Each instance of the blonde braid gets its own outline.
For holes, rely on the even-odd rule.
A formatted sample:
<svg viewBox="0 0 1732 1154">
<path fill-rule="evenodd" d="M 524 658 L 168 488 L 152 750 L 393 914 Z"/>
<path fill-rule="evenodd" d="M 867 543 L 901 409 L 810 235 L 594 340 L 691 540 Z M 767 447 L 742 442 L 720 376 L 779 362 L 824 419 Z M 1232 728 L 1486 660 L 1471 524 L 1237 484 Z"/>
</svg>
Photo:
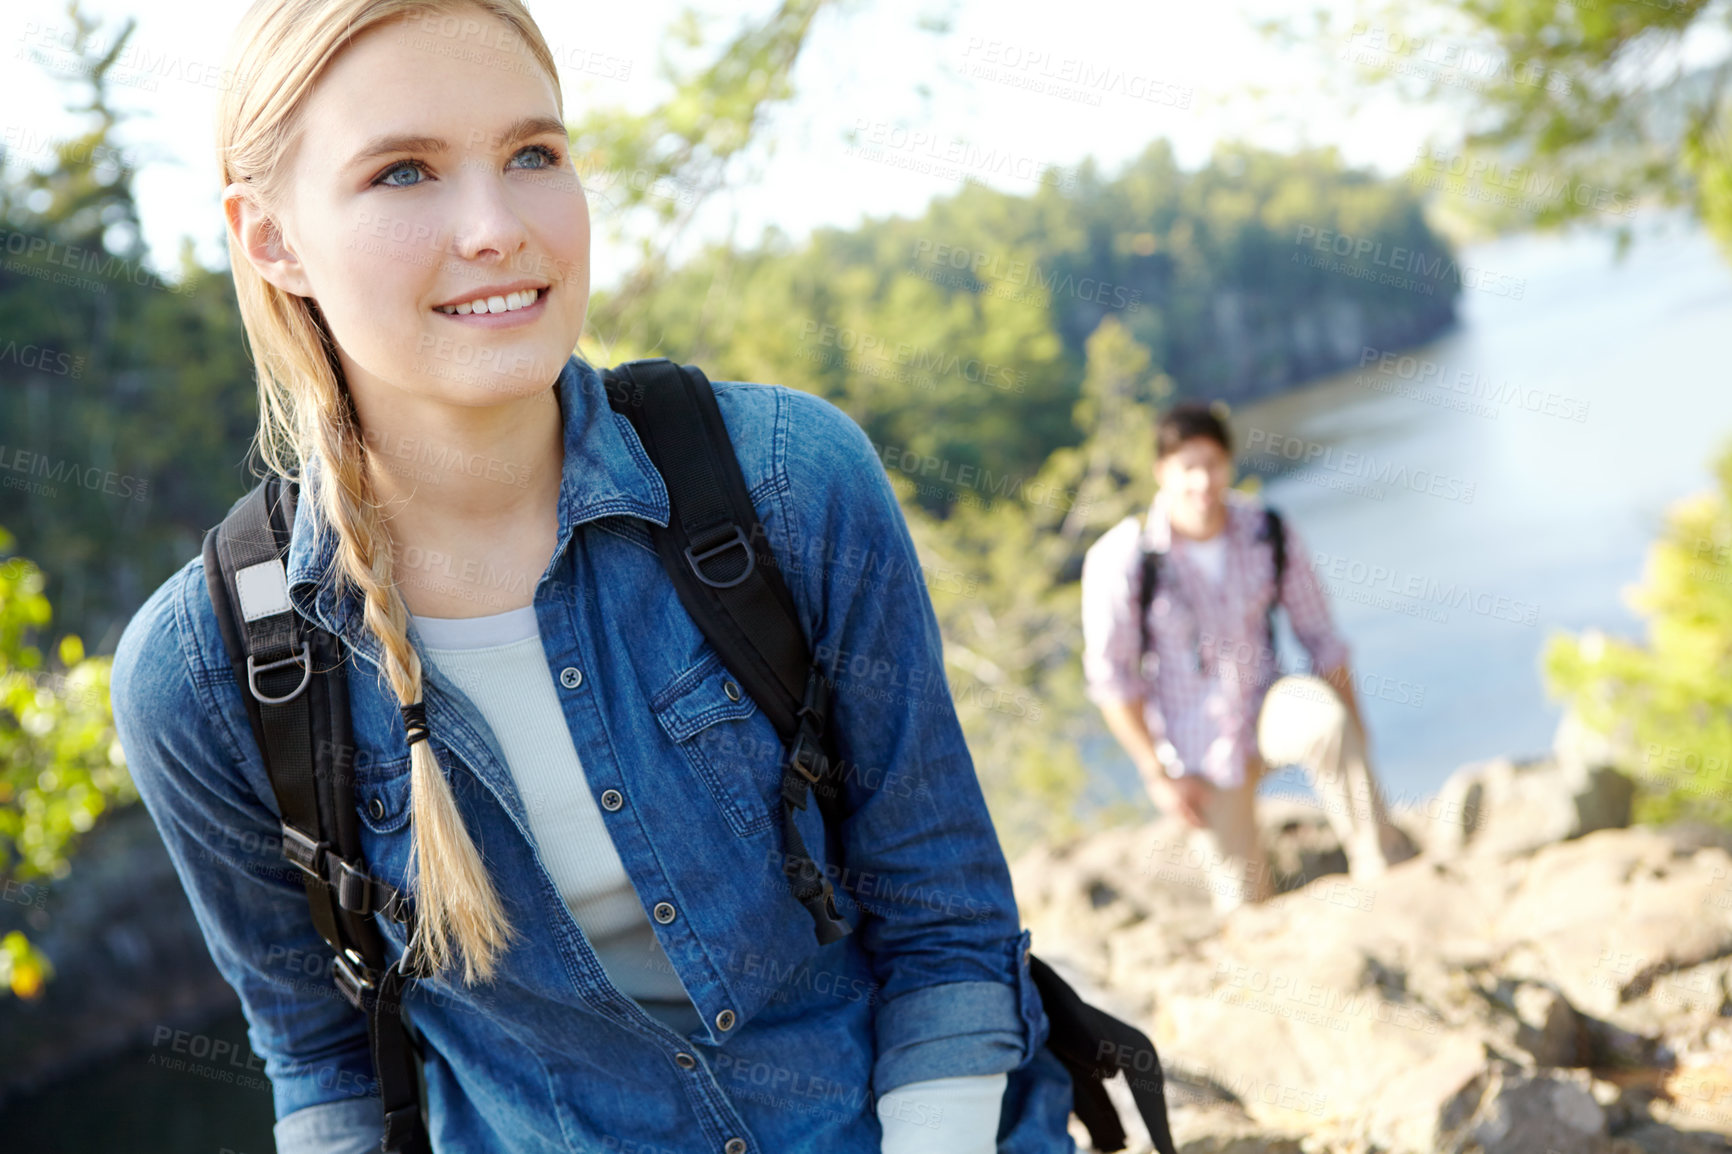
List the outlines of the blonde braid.
<svg viewBox="0 0 1732 1154">
<path fill-rule="evenodd" d="M 267 469 L 303 483 L 302 495 L 320 514 L 321 529 L 336 533 L 336 560 L 330 576 L 340 596 L 347 587 L 361 592 L 365 625 L 382 644 L 381 679 L 404 709 L 422 702 L 423 677 L 418 654 L 407 639 L 407 611 L 395 583 L 392 539 L 377 504 L 362 435 L 329 328 L 314 301 L 272 285 L 253 267 L 231 232 L 229 254 L 241 317 L 258 375 L 260 426 L 254 442 Z M 349 43 L 370 28 L 429 14 L 480 12 L 508 24 L 546 75 L 563 119 L 563 103 L 555 58 L 521 0 L 253 0 L 232 36 L 222 75 L 235 78 L 219 95 L 215 144 L 222 185 L 245 181 L 259 204 L 273 218 L 288 199 L 286 157 L 303 132 L 302 111 L 321 74 Z M 410 944 L 422 964 L 441 970 L 461 952 L 466 983 L 492 978 L 507 944 L 516 936 L 428 740 L 410 740 L 411 881 L 417 922 Z"/>
<path fill-rule="evenodd" d="M 502 949 L 516 936 L 480 854 L 469 835 L 429 740 L 411 741 L 411 884 L 417 898 L 415 934 L 409 949 L 434 971 L 446 967 L 460 948 L 467 983 L 492 978 Z M 328 484 L 315 483 L 313 495 L 325 523 L 335 528 L 337 573 L 363 595 L 365 625 L 382 643 L 382 677 L 401 705 L 421 702 L 423 683 L 420 656 L 407 638 L 407 611 L 394 579 L 391 538 L 373 498 L 359 426 L 343 416 L 348 406 L 342 402 L 315 410 L 334 419 L 317 421 L 312 439 Z"/>
</svg>

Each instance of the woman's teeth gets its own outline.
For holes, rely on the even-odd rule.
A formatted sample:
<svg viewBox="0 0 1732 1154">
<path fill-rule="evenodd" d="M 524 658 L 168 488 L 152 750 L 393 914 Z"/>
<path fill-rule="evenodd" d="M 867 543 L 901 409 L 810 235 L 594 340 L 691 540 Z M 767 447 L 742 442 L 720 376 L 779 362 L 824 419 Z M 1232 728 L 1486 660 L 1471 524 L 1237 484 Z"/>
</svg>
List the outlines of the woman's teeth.
<svg viewBox="0 0 1732 1154">
<path fill-rule="evenodd" d="M 454 306 L 437 306 L 438 310 L 450 315 L 494 314 L 517 310 L 528 307 L 536 302 L 542 290 L 530 289 L 504 295 L 478 299 L 472 302 Z"/>
</svg>

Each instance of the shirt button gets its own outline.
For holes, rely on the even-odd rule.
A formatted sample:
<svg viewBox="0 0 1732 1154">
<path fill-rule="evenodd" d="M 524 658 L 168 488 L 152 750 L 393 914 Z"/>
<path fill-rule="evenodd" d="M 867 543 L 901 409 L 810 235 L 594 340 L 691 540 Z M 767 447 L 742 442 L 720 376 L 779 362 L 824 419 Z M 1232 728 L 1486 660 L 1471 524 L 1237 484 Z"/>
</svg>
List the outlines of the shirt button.
<svg viewBox="0 0 1732 1154">
<path fill-rule="evenodd" d="M 736 702 L 740 701 L 742 696 L 740 687 L 731 679 L 724 682 L 723 688 L 726 695 L 730 700 Z"/>
<path fill-rule="evenodd" d="M 659 902 L 653 909 L 653 915 L 658 923 L 667 924 L 674 920 L 676 916 L 675 909 L 669 902 Z"/>
<path fill-rule="evenodd" d="M 684 1052 L 675 1053 L 674 1059 L 678 1065 L 685 1069 L 693 1069 L 696 1065 L 696 1060 L 691 1054 Z"/>
<path fill-rule="evenodd" d="M 370 814 L 377 820 L 382 820 L 385 816 L 385 807 L 382 799 L 376 797 L 371 800 L 369 807 Z"/>
<path fill-rule="evenodd" d="M 581 684 L 583 676 L 581 670 L 575 667 L 568 667 L 562 670 L 560 677 L 561 684 L 568 689 L 575 689 Z"/>
<path fill-rule="evenodd" d="M 736 1021 L 735 1013 L 731 1010 L 725 1009 L 716 1016 L 716 1025 L 719 1030 L 726 1031 L 732 1028 Z M 744 1149 L 743 1142 L 741 1148 Z"/>
<path fill-rule="evenodd" d="M 614 789 L 607 789 L 601 794 L 600 801 L 603 808 L 609 811 L 616 811 L 621 808 L 623 801 L 621 793 Z"/>
<path fill-rule="evenodd" d="M 737 1138 L 731 1138 L 725 1143 L 723 1148 L 724 1154 L 744 1154 L 747 1150 L 747 1144 L 743 1139 Z"/>
</svg>

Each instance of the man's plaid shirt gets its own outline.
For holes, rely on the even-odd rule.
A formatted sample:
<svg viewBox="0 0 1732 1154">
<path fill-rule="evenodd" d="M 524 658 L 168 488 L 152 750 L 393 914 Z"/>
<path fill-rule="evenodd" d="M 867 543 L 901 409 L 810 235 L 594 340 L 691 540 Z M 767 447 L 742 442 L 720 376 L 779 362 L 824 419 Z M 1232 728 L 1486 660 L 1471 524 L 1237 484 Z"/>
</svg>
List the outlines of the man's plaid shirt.
<svg viewBox="0 0 1732 1154">
<path fill-rule="evenodd" d="M 1138 518 L 1127 517 L 1102 536 L 1086 553 L 1082 571 L 1083 663 L 1088 697 L 1098 705 L 1143 699 L 1145 720 L 1155 744 L 1187 774 L 1203 774 L 1222 788 L 1241 784 L 1247 755 L 1256 751 L 1256 720 L 1265 692 L 1279 674 L 1265 629 L 1265 612 L 1275 595 L 1272 549 L 1258 538 L 1264 524 L 1262 503 L 1245 493 L 1228 491 L 1225 570 L 1219 585 L 1211 581 L 1189 553 L 1190 541 L 1173 535 L 1159 492 L 1148 510 L 1146 537 L 1149 548 L 1166 551 L 1149 617 L 1150 651 L 1145 670 L 1139 670 L 1138 590 L 1141 574 Z M 1311 670 L 1325 675 L 1346 662 L 1349 649 L 1334 627 L 1327 600 L 1299 535 L 1285 518 L 1286 568 L 1280 599 L 1294 632 L 1308 652 Z"/>
</svg>

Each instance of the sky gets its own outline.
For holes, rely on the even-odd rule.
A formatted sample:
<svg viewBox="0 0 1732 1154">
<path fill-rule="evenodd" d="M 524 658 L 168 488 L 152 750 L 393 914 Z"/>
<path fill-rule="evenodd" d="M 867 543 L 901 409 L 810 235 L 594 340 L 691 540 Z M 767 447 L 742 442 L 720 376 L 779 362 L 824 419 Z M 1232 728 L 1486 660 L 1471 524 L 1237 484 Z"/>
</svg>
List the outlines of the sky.
<svg viewBox="0 0 1732 1154">
<path fill-rule="evenodd" d="M 798 237 L 821 225 L 850 227 L 865 217 L 918 216 L 930 200 L 960 190 L 959 173 L 1006 191 L 1031 192 L 1046 165 L 1067 173 L 1089 156 L 1109 176 L 1156 138 L 1168 138 L 1185 167 L 1197 166 L 1222 140 L 1237 139 L 1277 148 L 1334 143 L 1349 162 L 1399 173 L 1427 141 L 1450 136 L 1448 112 L 1384 99 L 1345 104 L 1339 94 L 1345 66 L 1331 63 L 1348 42 L 1304 50 L 1280 47 L 1257 32 L 1253 18 L 1272 9 L 1264 0 L 1132 0 L 1010 5 L 984 0 L 852 0 L 821 15 L 794 76 L 798 99 L 771 118 L 766 152 L 751 181 L 706 206 L 677 255 L 706 240 L 756 241 L 771 223 Z M 173 277 L 184 236 L 206 267 L 227 265 L 211 131 L 227 39 L 251 0 L 87 0 L 83 9 L 102 20 L 96 39 L 111 43 L 127 16 L 138 21 L 113 102 L 130 116 L 116 135 L 137 170 L 135 189 L 152 263 Z M 559 60 L 568 121 L 595 103 L 644 110 L 667 92 L 657 61 L 680 5 L 671 0 L 589 5 L 530 0 L 528 5 Z M 52 141 L 76 133 L 87 119 L 63 111 L 79 87 L 64 75 L 71 67 L 69 22 L 58 5 L 0 5 L 0 102 L 0 139 L 18 161 L 42 163 Z M 747 15 L 771 10 L 771 0 L 699 5 L 714 44 Z M 629 252 L 608 242 L 598 215 L 592 285 L 605 288 L 629 266 Z"/>
</svg>

